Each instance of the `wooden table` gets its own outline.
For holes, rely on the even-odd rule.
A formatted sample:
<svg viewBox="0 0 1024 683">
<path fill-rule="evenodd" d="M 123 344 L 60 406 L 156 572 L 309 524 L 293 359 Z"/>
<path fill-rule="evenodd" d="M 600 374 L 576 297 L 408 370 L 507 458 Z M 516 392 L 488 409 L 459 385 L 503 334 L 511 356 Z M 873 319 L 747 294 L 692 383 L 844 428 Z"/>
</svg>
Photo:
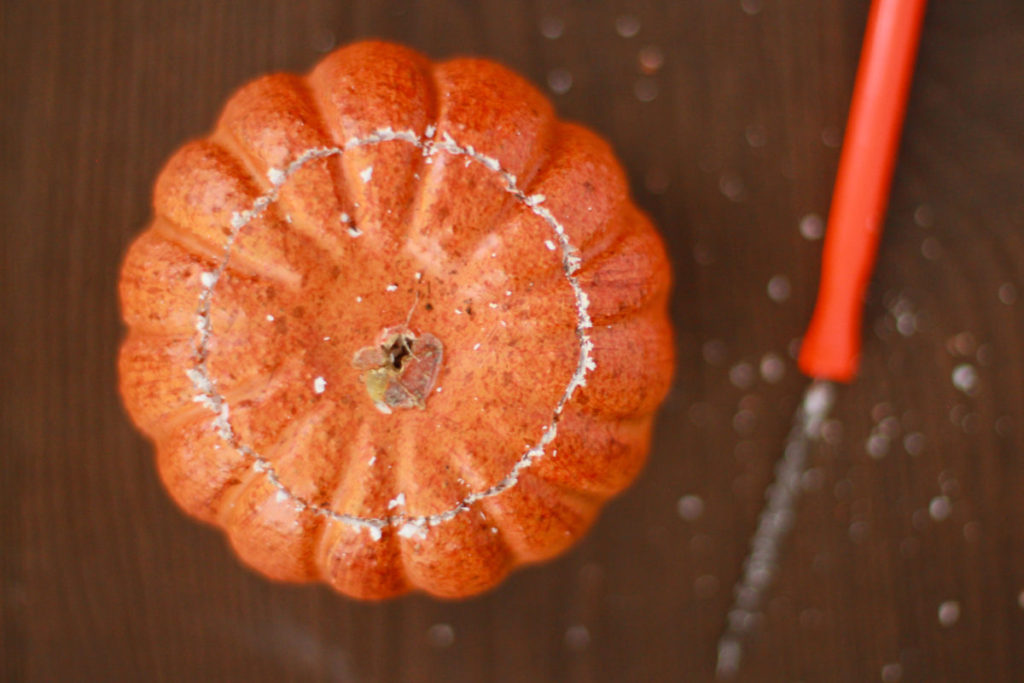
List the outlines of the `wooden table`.
<svg viewBox="0 0 1024 683">
<path fill-rule="evenodd" d="M 6 680 L 703 681 L 713 677 L 715 647 L 768 480 L 803 386 L 791 356 L 813 305 L 821 242 L 813 238 L 827 209 L 868 3 L 837 0 L 638 2 L 267 2 L 13 0 L 2 5 L 2 175 L 0 560 L 3 578 L 0 676 Z M 357 604 L 322 587 L 276 585 L 237 563 L 219 533 L 183 517 L 159 485 L 150 446 L 131 428 L 116 394 L 115 356 L 121 332 L 115 290 L 122 250 L 148 219 L 151 182 L 176 146 L 207 130 L 231 90 L 266 70 L 304 71 L 334 46 L 368 35 L 397 39 L 436 57 L 469 52 L 498 58 L 549 90 L 562 116 L 580 120 L 610 138 L 630 174 L 637 200 L 661 226 L 675 263 L 679 372 L 661 418 L 649 464 L 635 485 L 609 506 L 586 540 L 555 562 L 516 573 L 496 591 L 462 603 L 416 596 L 380 604 Z M 1024 61 L 1024 5 L 1017 0 L 934 2 L 929 9 L 879 263 L 866 308 L 865 362 L 857 382 L 841 390 L 825 442 L 815 449 L 797 521 L 745 673 L 750 681 L 1007 681 L 1024 679 Z"/>
</svg>

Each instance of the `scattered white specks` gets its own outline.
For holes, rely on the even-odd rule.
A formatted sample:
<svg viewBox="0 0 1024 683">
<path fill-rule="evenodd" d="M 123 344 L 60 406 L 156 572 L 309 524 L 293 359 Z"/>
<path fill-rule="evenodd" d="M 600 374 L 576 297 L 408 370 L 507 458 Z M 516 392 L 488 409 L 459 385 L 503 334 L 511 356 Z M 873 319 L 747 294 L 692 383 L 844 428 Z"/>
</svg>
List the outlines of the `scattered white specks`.
<svg viewBox="0 0 1024 683">
<path fill-rule="evenodd" d="M 367 529 L 373 541 L 377 541 L 381 540 L 382 536 L 382 530 L 379 526 L 375 525 L 364 525 L 363 528 Z"/>
<path fill-rule="evenodd" d="M 387 508 L 390 510 L 397 507 L 405 505 L 406 501 L 405 497 L 404 492 L 398 494 L 395 498 L 389 501 Z"/>
<path fill-rule="evenodd" d="M 547 248 L 552 251 L 556 251 L 556 246 L 554 242 L 550 240 L 545 240 L 544 243 Z"/>
<path fill-rule="evenodd" d="M 427 638 L 430 644 L 436 648 L 448 648 L 455 642 L 455 633 L 453 627 L 446 623 L 438 623 L 431 626 L 427 632 Z"/>
<path fill-rule="evenodd" d="M 789 299 L 791 292 L 791 287 L 790 282 L 787 276 L 780 274 L 772 277 L 767 284 L 767 293 L 770 299 L 777 303 L 781 303 Z"/>
<path fill-rule="evenodd" d="M 902 679 L 903 672 L 901 664 L 893 662 L 884 665 L 881 670 L 881 679 L 883 683 L 899 683 Z"/>
<path fill-rule="evenodd" d="M 541 19 L 539 27 L 540 33 L 546 38 L 553 40 L 561 37 L 564 31 L 564 21 L 556 17 L 546 16 Z"/>
<path fill-rule="evenodd" d="M 393 283 L 386 285 L 385 290 L 388 292 L 393 292 L 397 290 L 398 289 L 398 285 L 394 283 Z"/>
<path fill-rule="evenodd" d="M 573 82 L 572 74 L 566 68 L 555 68 L 548 72 L 547 77 L 547 82 L 551 91 L 556 94 L 565 94 L 571 89 Z"/>
<path fill-rule="evenodd" d="M 942 602 L 938 609 L 938 615 L 939 623 L 944 627 L 949 628 L 956 624 L 960 617 L 961 612 L 959 602 L 952 600 Z"/>
<path fill-rule="evenodd" d="M 272 167 L 267 172 L 267 176 L 270 182 L 275 186 L 279 186 L 283 184 L 286 179 L 286 174 L 283 170 Z"/>
<path fill-rule="evenodd" d="M 267 314 L 266 319 L 269 322 L 273 322 L 275 319 L 275 317 L 271 314 Z"/>
<path fill-rule="evenodd" d="M 952 376 L 952 382 L 955 387 L 962 392 L 970 396 L 976 395 L 978 388 L 978 377 L 975 368 L 969 364 L 960 364 L 953 369 Z"/>
<path fill-rule="evenodd" d="M 760 364 L 760 372 L 762 377 L 766 382 L 774 384 L 780 381 L 783 377 L 785 373 L 785 364 L 782 358 L 778 354 L 769 352 L 762 357 Z"/>
<path fill-rule="evenodd" d="M 936 521 L 944 521 L 949 517 L 952 511 L 952 505 L 950 499 L 944 495 L 933 497 L 929 504 L 928 511 L 931 518 Z"/>
<path fill-rule="evenodd" d="M 1012 282 L 1004 282 L 999 288 L 998 293 L 998 297 L 1001 302 L 1006 305 L 1013 305 L 1016 301 L 1018 297 L 1017 287 Z"/>
<path fill-rule="evenodd" d="M 359 175 L 363 182 L 366 183 L 370 182 L 373 174 L 374 168 L 372 164 L 361 171 Z"/>
<path fill-rule="evenodd" d="M 616 18 L 615 25 L 616 31 L 622 38 L 629 38 L 633 37 L 639 33 L 641 26 L 639 19 L 633 15 L 621 15 Z"/>
<path fill-rule="evenodd" d="M 802 217 L 799 223 L 799 231 L 802 237 L 808 240 L 818 240 L 823 237 L 825 225 L 821 216 L 815 213 L 809 213 Z"/>
<path fill-rule="evenodd" d="M 680 517 L 687 521 L 694 521 L 702 516 L 704 509 L 704 501 L 698 496 L 690 494 L 681 497 L 677 503 L 677 511 Z"/>
<path fill-rule="evenodd" d="M 315 394 L 321 394 L 325 391 L 326 387 L 326 380 L 321 376 L 319 376 L 314 379 L 313 386 Z"/>
<path fill-rule="evenodd" d="M 589 631 L 585 625 L 572 625 L 566 632 L 564 638 L 565 646 L 574 651 L 581 651 L 587 648 L 591 641 L 591 637 Z"/>
<path fill-rule="evenodd" d="M 200 274 L 200 280 L 203 287 L 208 289 L 213 287 L 219 279 L 219 275 L 214 272 L 205 272 L 205 271 Z"/>
<path fill-rule="evenodd" d="M 742 362 L 733 366 L 729 371 L 729 378 L 731 383 L 736 387 L 742 389 L 747 389 L 753 384 L 755 376 L 752 366 L 746 362 Z"/>
<path fill-rule="evenodd" d="M 353 225 L 347 228 L 347 232 L 351 237 L 355 238 L 360 236 L 363 234 L 360 228 Z"/>
</svg>

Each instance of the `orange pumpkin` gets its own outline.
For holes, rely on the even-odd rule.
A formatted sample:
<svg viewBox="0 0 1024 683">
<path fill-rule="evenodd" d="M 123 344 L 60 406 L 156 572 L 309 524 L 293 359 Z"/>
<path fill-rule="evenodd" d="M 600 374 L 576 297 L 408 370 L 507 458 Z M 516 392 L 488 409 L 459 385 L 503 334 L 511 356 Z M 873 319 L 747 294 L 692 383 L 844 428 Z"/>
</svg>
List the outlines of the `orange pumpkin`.
<svg viewBox="0 0 1024 683">
<path fill-rule="evenodd" d="M 519 76 L 488 60 L 458 59 L 436 64 L 400 45 L 363 41 L 330 54 L 306 77 L 278 74 L 257 79 L 232 96 L 211 135 L 183 146 L 164 167 L 154 189 L 154 220 L 129 249 L 120 279 L 122 309 L 129 331 L 120 354 L 120 390 L 134 422 L 155 442 L 161 478 L 174 498 L 189 514 L 224 528 L 241 559 L 270 578 L 292 581 L 325 580 L 338 591 L 363 598 L 384 598 L 417 588 L 442 597 L 466 596 L 494 586 L 516 565 L 544 560 L 564 550 L 588 528 L 603 502 L 631 482 L 646 457 L 654 412 L 669 388 L 674 359 L 672 333 L 665 309 L 671 276 L 661 240 L 647 218 L 630 201 L 625 176 L 607 144 L 579 125 L 559 122 L 546 98 Z"/>
</svg>

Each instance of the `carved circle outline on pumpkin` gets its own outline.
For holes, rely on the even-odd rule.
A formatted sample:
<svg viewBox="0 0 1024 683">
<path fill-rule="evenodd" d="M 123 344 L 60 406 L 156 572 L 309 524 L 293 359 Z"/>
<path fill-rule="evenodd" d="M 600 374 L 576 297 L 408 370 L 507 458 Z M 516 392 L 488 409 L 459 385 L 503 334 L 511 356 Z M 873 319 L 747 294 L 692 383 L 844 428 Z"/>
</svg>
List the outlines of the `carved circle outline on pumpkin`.
<svg viewBox="0 0 1024 683">
<path fill-rule="evenodd" d="M 366 529 L 374 540 L 380 540 L 385 527 L 399 527 L 398 535 L 424 537 L 430 527 L 449 521 L 478 501 L 498 495 L 514 486 L 520 473 L 545 454 L 545 449 L 556 437 L 558 423 L 563 410 L 577 388 L 585 385 L 586 375 L 597 367 L 592 357 L 593 343 L 586 331 L 592 324 L 589 312 L 589 299 L 575 275 L 582 263 L 563 226 L 543 204 L 545 195 L 528 195 L 518 186 L 516 176 L 503 168 L 498 160 L 467 146 L 459 145 L 446 131 L 435 141 L 436 127 L 428 124 L 422 137 L 413 130 L 397 131 L 390 127 L 383 127 L 366 136 L 351 138 L 340 147 L 316 147 L 308 149 L 282 169 L 270 168 L 267 174 L 271 187 L 254 201 L 251 208 L 234 214 L 219 264 L 213 271 L 202 273 L 196 324 L 199 340 L 194 348 L 196 363 L 185 372 L 198 392 L 193 400 L 204 405 L 217 415 L 211 425 L 227 445 L 252 461 L 252 470 L 264 474 L 278 492 L 294 502 L 298 511 L 309 510 L 313 513 L 349 525 Z M 307 163 L 343 154 L 351 148 L 367 146 L 389 141 L 404 141 L 420 149 L 427 159 L 441 151 L 456 156 L 464 156 L 497 174 L 505 181 L 504 189 L 550 226 L 558 240 L 561 251 L 562 271 L 573 292 L 577 311 L 576 334 L 580 344 L 577 366 L 538 441 L 527 449 L 504 478 L 487 488 L 467 495 L 454 506 L 441 512 L 422 516 L 399 514 L 373 518 L 340 513 L 328 507 L 305 502 L 281 481 L 272 463 L 246 444 L 240 442 L 231 425 L 229 402 L 215 389 L 216 382 L 206 368 L 209 341 L 213 335 L 210 311 L 214 290 L 229 263 L 233 246 L 243 227 L 259 216 L 278 199 L 278 192 L 287 180 Z"/>
</svg>

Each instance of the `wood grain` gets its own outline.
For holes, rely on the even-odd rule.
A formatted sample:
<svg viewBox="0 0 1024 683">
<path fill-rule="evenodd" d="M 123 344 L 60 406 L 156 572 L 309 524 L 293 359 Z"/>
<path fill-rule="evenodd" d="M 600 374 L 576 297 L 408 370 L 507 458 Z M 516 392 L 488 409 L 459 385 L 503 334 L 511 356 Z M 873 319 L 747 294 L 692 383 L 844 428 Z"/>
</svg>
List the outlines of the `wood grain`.
<svg viewBox="0 0 1024 683">
<path fill-rule="evenodd" d="M 702 681 L 713 677 L 714 650 L 767 483 L 804 383 L 789 354 L 812 309 L 821 242 L 801 237 L 801 218 L 826 213 L 868 2 L 593 2 L 351 2 L 47 1 L 2 3 L 2 181 L 0 421 L 0 557 L 3 584 L 0 677 L 5 680 Z M 208 129 L 232 89 L 268 70 L 306 71 L 330 47 L 370 35 L 400 40 L 436 57 L 473 53 L 499 59 L 543 86 L 572 79 L 568 91 L 552 95 L 561 116 L 584 122 L 610 138 L 627 167 L 637 200 L 660 225 L 673 256 L 680 367 L 647 468 L 635 486 L 610 505 L 584 542 L 556 561 L 518 573 L 491 594 L 463 603 L 412 597 L 382 604 L 354 603 L 319 587 L 272 584 L 241 568 L 218 533 L 184 518 L 158 484 L 151 447 L 131 428 L 116 394 L 115 354 L 122 333 L 114 288 L 124 247 L 148 218 L 152 180 L 175 147 Z M 840 391 L 830 440 L 815 451 L 799 516 L 745 673 L 753 681 L 1012 681 L 1024 678 L 1024 226 L 1024 5 L 1014 0 L 931 3 L 877 270 L 868 300 L 863 368 L 856 382 Z M 689 521 L 676 513 L 683 495 L 699 496 L 703 513 Z M 771 383 L 759 371 L 767 353 L 782 359 L 783 376 Z M 780 274 L 790 286 L 787 299 L 772 301 L 766 283 Z"/>
</svg>

